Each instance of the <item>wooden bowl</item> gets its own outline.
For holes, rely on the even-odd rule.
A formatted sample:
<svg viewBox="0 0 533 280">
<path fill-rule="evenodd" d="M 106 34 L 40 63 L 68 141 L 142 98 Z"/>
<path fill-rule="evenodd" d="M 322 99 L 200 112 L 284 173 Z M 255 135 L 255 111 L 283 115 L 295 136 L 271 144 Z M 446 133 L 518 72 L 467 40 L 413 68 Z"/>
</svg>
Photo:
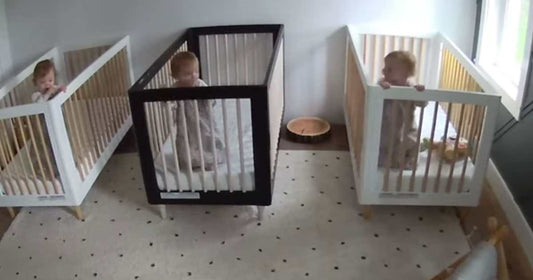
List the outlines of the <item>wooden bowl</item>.
<svg viewBox="0 0 533 280">
<path fill-rule="evenodd" d="M 331 128 L 330 124 L 326 121 L 320 118 L 314 117 L 302 117 L 291 120 L 286 126 L 287 130 L 287 134 L 289 139 L 296 142 L 307 143 L 317 143 L 323 141 L 329 137 L 331 133 Z"/>
</svg>

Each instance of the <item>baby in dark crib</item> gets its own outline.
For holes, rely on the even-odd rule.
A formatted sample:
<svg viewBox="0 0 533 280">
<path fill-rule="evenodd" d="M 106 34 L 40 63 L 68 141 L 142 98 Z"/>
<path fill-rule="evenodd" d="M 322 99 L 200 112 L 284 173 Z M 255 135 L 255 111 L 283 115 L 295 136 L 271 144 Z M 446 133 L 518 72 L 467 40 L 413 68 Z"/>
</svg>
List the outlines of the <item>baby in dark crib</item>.
<svg viewBox="0 0 533 280">
<path fill-rule="evenodd" d="M 427 103 L 423 101 L 397 100 L 385 100 L 383 109 L 380 146 L 379 150 L 378 167 L 384 167 L 388 154 L 392 152 L 390 168 L 399 168 L 402 162 L 404 162 L 404 168 L 411 169 L 414 167 L 414 161 L 418 153 L 417 136 L 417 128 L 414 121 L 414 114 L 416 107 L 425 107 Z M 407 80 L 415 74 L 416 62 L 414 55 L 409 52 L 403 51 L 394 51 L 385 56 L 385 65 L 382 71 L 383 77 L 378 83 L 384 89 L 388 89 L 392 86 L 402 86 L 409 87 L 414 86 L 418 91 L 422 91 L 426 88 L 422 85 L 413 85 Z M 389 142 L 392 137 L 393 141 L 392 149 L 389 151 Z M 395 126 L 391 133 L 390 126 Z M 407 129 L 407 135 L 404 134 L 404 129 Z M 393 108 L 396 101 L 396 110 Z M 400 149 L 403 144 L 404 150 Z"/>
<path fill-rule="evenodd" d="M 201 145 L 203 153 L 204 166 L 205 170 L 212 170 L 215 164 L 224 163 L 224 144 L 216 127 L 216 121 L 213 111 L 215 104 L 214 100 L 199 99 L 197 100 L 186 100 L 180 103 L 175 107 L 177 131 L 176 142 L 179 163 L 181 168 L 186 168 L 189 166 L 186 141 L 188 140 L 190 155 L 190 163 L 193 168 L 201 168 L 201 150 L 199 140 L 201 140 Z M 172 87 L 206 87 L 207 85 L 203 80 L 199 79 L 199 63 L 195 54 L 191 52 L 178 52 L 171 60 L 171 75 L 176 81 Z M 198 139 L 198 131 L 195 101 L 197 105 L 199 120 L 200 139 Z M 213 118 L 213 130 L 211 130 L 211 118 Z M 185 114 L 185 124 L 183 120 L 182 110 Z M 215 143 L 213 151 L 213 137 Z M 184 138 L 187 134 L 188 139 Z M 215 152 L 216 154 L 216 163 L 215 160 Z"/>
</svg>

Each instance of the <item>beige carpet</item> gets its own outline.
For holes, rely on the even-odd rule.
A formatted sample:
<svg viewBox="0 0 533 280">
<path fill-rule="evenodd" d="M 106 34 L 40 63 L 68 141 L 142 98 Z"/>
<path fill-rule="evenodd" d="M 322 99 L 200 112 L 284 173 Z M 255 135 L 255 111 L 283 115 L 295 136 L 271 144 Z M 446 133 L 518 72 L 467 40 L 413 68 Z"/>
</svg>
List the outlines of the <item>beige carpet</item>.
<svg viewBox="0 0 533 280">
<path fill-rule="evenodd" d="M 168 219 L 162 221 L 156 208 L 147 204 L 137 154 L 121 154 L 113 157 L 84 202 L 83 209 L 87 220 L 78 222 L 66 208 L 24 208 L 15 220 L 0 242 L 0 279 L 253 279 L 427 279 L 469 249 L 453 211 L 426 207 L 375 207 L 373 220 L 365 221 L 360 216 L 347 152 L 331 151 L 281 151 L 273 204 L 265 209 L 265 219 L 260 222 L 255 219 L 255 208 L 247 206 L 168 206 Z"/>
</svg>

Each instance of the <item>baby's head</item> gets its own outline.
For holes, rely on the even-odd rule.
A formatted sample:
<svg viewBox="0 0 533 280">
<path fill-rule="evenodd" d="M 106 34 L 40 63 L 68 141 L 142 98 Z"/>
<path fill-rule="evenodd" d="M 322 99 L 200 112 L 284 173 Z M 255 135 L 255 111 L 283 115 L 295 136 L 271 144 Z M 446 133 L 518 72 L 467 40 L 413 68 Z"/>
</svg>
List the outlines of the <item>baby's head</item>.
<svg viewBox="0 0 533 280">
<path fill-rule="evenodd" d="M 405 51 L 394 51 L 385 56 L 385 64 L 384 68 L 382 72 L 384 76 L 384 80 L 388 82 L 392 85 L 405 86 L 408 78 L 414 76 L 416 67 L 416 60 L 413 54 L 409 52 Z"/>
<path fill-rule="evenodd" d="M 173 78 L 177 80 L 177 85 L 181 87 L 193 87 L 199 77 L 199 63 L 197 58 L 195 54 L 191 52 L 180 52 L 172 57 L 171 62 L 171 74 Z"/>
<path fill-rule="evenodd" d="M 34 85 L 38 88 L 39 92 L 44 93 L 50 88 L 55 85 L 55 80 L 56 70 L 53 61 L 47 59 L 41 61 L 37 63 L 34 69 L 33 75 L 33 79 Z"/>
</svg>

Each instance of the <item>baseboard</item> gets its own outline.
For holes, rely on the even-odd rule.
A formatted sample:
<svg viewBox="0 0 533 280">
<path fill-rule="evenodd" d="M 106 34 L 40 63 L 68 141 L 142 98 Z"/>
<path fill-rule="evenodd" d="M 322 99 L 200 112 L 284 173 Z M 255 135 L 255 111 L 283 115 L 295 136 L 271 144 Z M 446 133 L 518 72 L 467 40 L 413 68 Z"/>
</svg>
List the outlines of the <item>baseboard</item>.
<svg viewBox="0 0 533 280">
<path fill-rule="evenodd" d="M 515 200 L 507 185 L 492 160 L 489 160 L 489 164 L 487 168 L 487 179 L 491 188 L 495 194 L 497 199 L 509 222 L 511 228 L 514 232 L 528 258 L 529 265 L 533 267 L 533 232 Z"/>
</svg>

